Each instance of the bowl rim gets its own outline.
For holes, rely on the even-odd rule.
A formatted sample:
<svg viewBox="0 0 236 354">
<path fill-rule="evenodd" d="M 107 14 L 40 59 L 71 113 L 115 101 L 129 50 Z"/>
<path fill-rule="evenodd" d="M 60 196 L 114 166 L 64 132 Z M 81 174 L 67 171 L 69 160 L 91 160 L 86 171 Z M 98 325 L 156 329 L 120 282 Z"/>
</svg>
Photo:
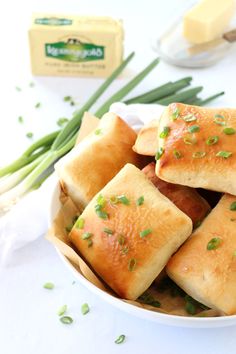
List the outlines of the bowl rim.
<svg viewBox="0 0 236 354">
<path fill-rule="evenodd" d="M 97 295 L 105 301 L 118 308 L 124 311 L 137 317 L 155 322 L 161 324 L 180 327 L 199 328 L 208 328 L 223 327 L 227 326 L 236 325 L 236 315 L 225 316 L 217 317 L 192 317 L 168 314 L 163 313 L 146 309 L 133 305 L 122 300 L 117 297 L 115 297 L 101 289 L 96 286 L 88 280 L 74 268 L 70 262 L 60 251 L 56 246 L 54 246 L 60 258 L 65 265 L 84 286 L 93 293 Z M 59 182 L 57 182 L 52 192 L 51 202 L 49 206 L 48 215 L 48 225 L 52 225 L 51 224 L 60 206 L 59 195 L 60 191 Z"/>
</svg>

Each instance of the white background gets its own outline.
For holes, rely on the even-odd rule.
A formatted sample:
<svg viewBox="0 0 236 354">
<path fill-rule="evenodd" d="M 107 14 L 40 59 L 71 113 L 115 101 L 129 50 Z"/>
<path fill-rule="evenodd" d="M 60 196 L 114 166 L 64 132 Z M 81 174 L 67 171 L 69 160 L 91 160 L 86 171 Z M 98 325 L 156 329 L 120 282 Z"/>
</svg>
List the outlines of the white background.
<svg viewBox="0 0 236 354">
<path fill-rule="evenodd" d="M 163 354 L 211 353 L 218 354 L 236 353 L 236 344 L 235 327 L 216 329 L 188 329 L 163 326 L 128 316 L 98 298 L 77 282 L 72 285 L 74 278 L 64 266 L 52 246 L 42 238 L 17 252 L 9 265 L 0 270 L 0 354 L 55 354 L 74 353 L 89 354 L 100 352 L 106 354 L 121 353 L 142 354 L 148 352 Z M 0 164 L 4 165 L 30 144 L 25 135 L 29 130 L 34 133 L 35 138 L 56 129 L 56 120 L 61 117 L 70 117 L 74 109 L 62 101 L 65 95 L 72 95 L 80 105 L 102 81 L 98 79 L 60 78 L 32 77 L 30 73 L 27 37 L 27 30 L 31 13 L 35 11 L 57 13 L 68 13 L 98 15 L 110 15 L 124 20 L 125 32 L 125 53 L 136 50 L 136 56 L 123 76 L 114 84 L 109 93 L 114 92 L 129 77 L 139 70 L 156 56 L 151 47 L 151 43 L 159 34 L 183 1 L 165 0 L 128 1 L 122 0 L 114 2 L 105 0 L 95 1 L 90 0 L 84 1 L 23 0 L 19 1 L 9 0 L 0 4 L 1 14 L 0 27 L 1 31 L 0 58 L 1 107 L 0 114 Z M 213 104 L 236 107 L 236 51 L 215 65 L 209 68 L 198 70 L 181 69 L 162 63 L 137 88 L 135 92 L 140 93 L 166 82 L 190 75 L 194 76 L 194 85 L 204 85 L 203 97 L 225 89 L 226 95 Z M 75 320 L 71 326 L 62 325 L 57 318 L 57 308 L 66 303 L 69 308 L 69 313 Z M 86 301 L 92 309 L 88 315 L 82 316 L 80 312 L 80 305 Z M 125 334 L 127 338 L 126 342 L 120 345 L 113 344 L 119 334 Z M 43 289 L 43 284 L 47 281 L 52 281 L 55 285 L 55 289 L 51 291 Z M 18 116 L 23 116 L 24 124 L 20 125 L 17 121 Z M 33 106 L 40 101 L 43 107 L 37 110 Z M 23 91 L 17 92 L 14 86 L 20 86 Z M 29 87 L 30 80 L 36 84 L 34 88 Z"/>
</svg>

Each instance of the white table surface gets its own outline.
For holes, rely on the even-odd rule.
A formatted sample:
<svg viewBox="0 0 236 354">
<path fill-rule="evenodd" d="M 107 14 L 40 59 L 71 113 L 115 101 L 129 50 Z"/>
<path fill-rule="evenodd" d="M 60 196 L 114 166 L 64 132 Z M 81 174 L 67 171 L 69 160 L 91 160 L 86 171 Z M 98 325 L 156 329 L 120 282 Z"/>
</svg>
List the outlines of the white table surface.
<svg viewBox="0 0 236 354">
<path fill-rule="evenodd" d="M 142 354 L 148 352 L 163 354 L 206 354 L 236 353 L 236 344 L 235 327 L 212 329 L 188 329 L 164 326 L 129 316 L 101 300 L 77 282 L 72 284 L 74 277 L 63 264 L 52 246 L 42 237 L 17 252 L 9 265 L 0 269 L 0 354 L 78 354 L 89 354 L 101 352 L 105 354 L 126 353 Z M 150 45 L 152 39 L 159 34 L 162 28 L 167 23 L 170 11 L 184 1 L 165 0 L 129 1 L 121 0 L 114 2 L 106 0 L 95 1 L 53 0 L 23 0 L 19 2 L 10 0 L 0 4 L 1 14 L 0 27 L 1 31 L 0 74 L 1 92 L 0 165 L 3 165 L 19 154 L 29 143 L 25 135 L 27 131 L 33 131 L 36 138 L 55 129 L 57 119 L 64 116 L 70 117 L 74 109 L 62 101 L 65 95 L 72 95 L 80 104 L 103 80 L 93 79 L 32 77 L 30 73 L 27 37 L 26 33 L 30 15 L 33 11 L 103 15 L 109 15 L 124 19 L 126 33 L 125 48 L 126 53 L 136 50 L 136 56 L 121 79 L 114 84 L 110 92 L 115 90 L 128 78 L 155 57 Z M 226 95 L 213 104 L 219 106 L 236 106 L 236 53 L 234 52 L 216 65 L 206 69 L 198 70 L 181 69 L 161 63 L 134 92 L 139 93 L 152 88 L 164 82 L 189 75 L 193 76 L 195 85 L 203 84 L 205 88 L 202 97 L 222 90 L 226 90 Z M 72 325 L 66 326 L 61 324 L 56 313 L 59 307 L 66 303 L 69 308 L 69 313 L 75 320 Z M 86 301 L 92 309 L 88 315 L 82 316 L 79 308 Z M 124 344 L 117 345 L 113 341 L 121 334 L 128 336 Z M 48 281 L 55 283 L 55 288 L 51 291 L 43 289 L 43 284 Z M 24 118 L 24 124 L 20 125 L 16 120 L 21 114 Z M 33 107 L 39 100 L 43 106 L 37 110 Z M 29 81 L 35 81 L 35 88 L 29 88 Z M 17 92 L 14 86 L 20 86 L 23 92 Z"/>
</svg>

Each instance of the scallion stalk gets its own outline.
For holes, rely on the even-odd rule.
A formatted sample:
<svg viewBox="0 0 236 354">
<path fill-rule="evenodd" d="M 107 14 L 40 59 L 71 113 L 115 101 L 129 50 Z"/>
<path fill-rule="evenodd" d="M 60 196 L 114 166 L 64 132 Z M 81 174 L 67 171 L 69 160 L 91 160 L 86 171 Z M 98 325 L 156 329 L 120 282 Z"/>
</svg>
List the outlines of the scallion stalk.
<svg viewBox="0 0 236 354">
<path fill-rule="evenodd" d="M 135 87 L 145 78 L 150 71 L 154 69 L 159 62 L 158 58 L 153 61 L 142 71 L 130 81 L 116 93 L 110 98 L 96 111 L 95 116 L 99 118 L 103 116 L 106 112 L 108 112 L 110 107 L 112 103 L 119 101 L 120 101 Z"/>
<path fill-rule="evenodd" d="M 154 103 L 157 103 L 163 105 L 167 105 L 174 102 L 183 102 L 188 99 L 194 97 L 200 92 L 202 91 L 203 87 L 201 86 L 199 87 L 197 87 L 186 90 L 183 91 L 175 94 L 163 99 L 159 100 L 158 100 Z"/>
<path fill-rule="evenodd" d="M 115 79 L 121 73 L 131 60 L 134 56 L 134 52 L 133 51 L 122 63 L 104 82 L 95 92 L 83 106 L 82 108 L 75 112 L 75 113 L 72 119 L 65 126 L 57 137 L 52 146 L 52 151 L 56 151 L 59 147 L 64 145 L 65 138 L 67 138 L 70 133 L 75 129 L 79 130 L 84 112 L 89 110 L 91 107 L 105 91 Z"/>
<path fill-rule="evenodd" d="M 142 103 L 151 103 L 158 100 L 169 96 L 175 93 L 179 90 L 189 86 L 192 79 L 192 77 L 187 77 L 174 82 L 169 82 L 143 94 L 124 101 L 125 104 Z"/>
<path fill-rule="evenodd" d="M 203 99 L 199 99 L 201 100 L 196 103 L 196 101 L 194 104 L 201 106 L 208 104 L 208 103 L 217 98 L 225 94 L 225 92 L 221 92 L 219 93 L 218 93 L 208 97 L 209 98 Z"/>
<path fill-rule="evenodd" d="M 18 170 L 24 166 L 27 165 L 36 159 L 40 156 L 46 151 L 50 148 L 50 146 L 55 139 L 59 132 L 60 131 L 56 131 L 56 132 L 51 133 L 40 139 L 34 143 L 22 154 L 20 158 L 17 159 L 10 164 L 2 168 L 0 168 L 0 177 L 2 177 L 10 173 L 12 173 Z"/>
<path fill-rule="evenodd" d="M 4 178 L 1 178 L 0 181 L 0 194 L 2 194 L 6 192 L 15 186 L 25 178 L 44 158 L 46 154 L 47 153 L 44 153 L 30 163 L 26 165 L 10 175 Z"/>
</svg>

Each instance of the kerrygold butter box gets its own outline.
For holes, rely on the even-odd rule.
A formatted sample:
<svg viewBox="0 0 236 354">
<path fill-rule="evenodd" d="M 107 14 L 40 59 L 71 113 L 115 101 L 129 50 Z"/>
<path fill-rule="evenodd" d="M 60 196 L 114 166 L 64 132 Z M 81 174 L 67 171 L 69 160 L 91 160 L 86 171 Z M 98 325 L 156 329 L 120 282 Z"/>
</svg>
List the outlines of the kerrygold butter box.
<svg viewBox="0 0 236 354">
<path fill-rule="evenodd" d="M 64 76 L 76 76 L 105 77 L 109 76 L 114 69 L 121 63 L 123 54 L 123 29 L 121 21 L 106 17 L 59 16 L 40 14 L 34 14 L 32 18 L 32 23 L 29 32 L 29 37 L 31 60 L 32 74 L 37 75 Z"/>
</svg>

